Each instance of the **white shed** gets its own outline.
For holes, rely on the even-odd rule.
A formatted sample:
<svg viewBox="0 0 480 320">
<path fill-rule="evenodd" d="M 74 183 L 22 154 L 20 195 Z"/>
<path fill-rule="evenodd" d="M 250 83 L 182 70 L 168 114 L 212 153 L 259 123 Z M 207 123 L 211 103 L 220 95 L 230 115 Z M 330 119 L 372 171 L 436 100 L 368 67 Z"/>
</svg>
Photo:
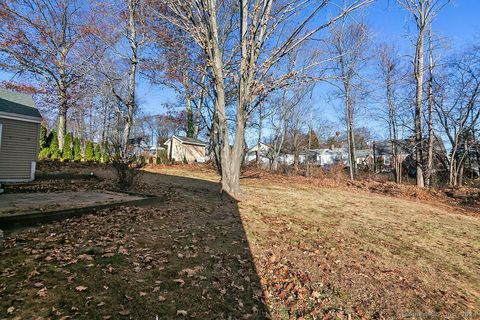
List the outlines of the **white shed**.
<svg viewBox="0 0 480 320">
<path fill-rule="evenodd" d="M 196 162 L 202 163 L 206 161 L 206 143 L 197 139 L 173 135 L 170 139 L 167 140 L 164 144 L 167 148 L 167 152 L 169 160 L 173 160 L 179 162 L 185 161 L 189 163 Z"/>
</svg>

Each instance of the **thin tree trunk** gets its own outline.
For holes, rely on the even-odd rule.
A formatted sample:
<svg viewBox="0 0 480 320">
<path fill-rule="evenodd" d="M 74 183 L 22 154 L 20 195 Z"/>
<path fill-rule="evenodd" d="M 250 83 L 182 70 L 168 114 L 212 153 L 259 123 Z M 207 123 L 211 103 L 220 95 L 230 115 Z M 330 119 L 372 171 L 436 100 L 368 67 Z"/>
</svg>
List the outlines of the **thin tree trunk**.
<svg viewBox="0 0 480 320">
<path fill-rule="evenodd" d="M 433 57 L 432 34 L 430 28 L 429 37 L 429 75 L 427 92 L 428 96 L 428 111 L 427 109 L 428 117 L 428 142 L 427 161 L 427 165 L 425 179 L 425 184 L 430 187 L 432 182 L 433 163 L 434 141 L 433 119 L 433 115 L 432 111 L 433 107 Z"/>
<path fill-rule="evenodd" d="M 59 104 L 58 121 L 57 126 L 58 140 L 59 148 L 62 153 L 63 150 L 64 138 L 66 134 L 66 122 L 68 106 L 68 99 L 67 95 L 65 91 L 60 91 L 59 93 L 60 105 Z"/>
<path fill-rule="evenodd" d="M 394 64 L 387 66 L 386 81 L 386 89 L 387 101 L 389 109 L 389 132 L 391 147 L 391 152 L 392 164 L 394 174 L 394 178 L 396 183 L 400 183 L 399 162 L 396 142 L 397 140 L 395 113 L 395 106 L 393 100 L 392 75 Z"/>
<path fill-rule="evenodd" d="M 349 89 L 345 92 L 347 93 L 346 100 L 346 104 L 347 126 L 347 137 L 348 147 L 349 163 L 349 167 L 350 179 L 354 181 L 356 173 L 355 152 L 355 145 L 353 129 L 353 114 L 351 108 L 351 102 L 349 96 Z"/>
<path fill-rule="evenodd" d="M 202 116 L 202 109 L 204 102 L 205 96 L 206 94 L 205 89 L 202 88 L 199 101 L 196 109 L 195 120 L 193 131 L 193 138 L 197 139 L 199 131 L 201 118 Z M 205 82 L 205 76 L 202 76 L 202 80 L 201 83 L 204 84 Z"/>
<path fill-rule="evenodd" d="M 311 126 L 309 126 L 309 127 L 308 142 L 308 143 L 306 159 L 306 177 L 309 177 L 310 175 L 310 164 L 309 157 L 311 149 L 312 130 Z"/>
<path fill-rule="evenodd" d="M 135 95 L 136 83 L 136 78 L 138 59 L 138 47 L 136 29 L 136 7 L 137 5 L 135 0 L 128 0 L 129 22 L 128 20 L 129 36 L 129 43 L 131 52 L 129 78 L 128 94 L 127 109 L 127 113 L 125 121 L 125 124 L 122 141 L 122 156 L 125 160 L 127 158 L 128 142 L 133 121 L 134 114 L 136 107 Z"/>
<path fill-rule="evenodd" d="M 416 183 L 418 187 L 424 187 L 423 164 L 423 147 L 422 126 L 421 122 L 422 114 L 423 86 L 424 74 L 424 43 L 425 21 L 424 10 L 420 10 L 419 15 L 419 25 L 414 62 L 414 74 L 416 86 L 415 105 L 414 128 L 415 126 L 415 150 L 416 172 Z"/>
<path fill-rule="evenodd" d="M 182 83 L 184 88 L 185 94 L 185 99 L 187 115 L 187 126 L 186 131 L 187 137 L 193 138 L 195 134 L 195 133 L 192 104 L 192 99 L 190 91 L 188 71 L 184 70 L 182 73 Z"/>
<path fill-rule="evenodd" d="M 259 161 L 259 151 L 261 143 L 262 133 L 263 118 L 262 113 L 262 105 L 260 105 L 259 108 L 259 126 L 257 139 L 257 143 L 256 160 L 257 165 Z"/>
</svg>

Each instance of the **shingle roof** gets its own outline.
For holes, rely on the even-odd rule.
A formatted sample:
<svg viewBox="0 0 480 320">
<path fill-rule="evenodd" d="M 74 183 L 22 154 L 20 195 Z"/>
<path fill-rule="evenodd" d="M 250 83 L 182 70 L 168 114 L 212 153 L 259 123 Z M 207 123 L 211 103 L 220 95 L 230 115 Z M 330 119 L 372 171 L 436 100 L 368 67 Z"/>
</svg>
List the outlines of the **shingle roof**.
<svg viewBox="0 0 480 320">
<path fill-rule="evenodd" d="M 35 107 L 33 99 L 30 95 L 0 89 L 0 112 L 15 114 L 25 116 L 37 118 L 41 118 L 41 114 Z"/>
<path fill-rule="evenodd" d="M 206 145 L 206 143 L 200 140 L 192 138 L 187 137 L 177 136 L 175 135 L 174 137 L 178 139 L 183 143 L 189 144 Z"/>
</svg>

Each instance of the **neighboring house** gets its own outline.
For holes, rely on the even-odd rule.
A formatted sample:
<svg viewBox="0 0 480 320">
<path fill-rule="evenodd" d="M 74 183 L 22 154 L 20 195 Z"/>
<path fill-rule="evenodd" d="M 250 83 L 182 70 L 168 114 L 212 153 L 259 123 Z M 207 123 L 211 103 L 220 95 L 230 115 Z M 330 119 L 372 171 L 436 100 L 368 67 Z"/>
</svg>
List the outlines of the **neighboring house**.
<svg viewBox="0 0 480 320">
<path fill-rule="evenodd" d="M 26 182 L 34 180 L 35 174 L 36 163 L 39 147 L 39 137 L 41 117 L 40 113 L 35 107 L 32 97 L 29 95 L 7 91 L 0 88 L 0 182 Z"/>
<path fill-rule="evenodd" d="M 369 165 L 373 164 L 373 153 L 371 149 L 364 149 L 362 150 L 355 150 L 355 161 L 357 165 L 360 165 L 366 167 L 371 166 Z"/>
<path fill-rule="evenodd" d="M 265 167 L 272 165 L 273 159 L 273 154 L 274 152 L 269 144 L 261 143 L 259 145 L 255 145 L 246 152 L 245 157 L 245 162 L 248 163 L 255 162 L 257 159 L 257 153 L 258 155 L 258 164 Z M 294 155 L 286 153 L 280 153 L 276 158 L 277 163 L 283 165 L 292 165 L 294 162 Z M 305 154 L 299 154 L 299 162 L 303 163 L 305 159 Z"/>
<path fill-rule="evenodd" d="M 343 162 L 344 155 L 342 149 L 330 148 L 322 148 L 320 149 L 312 149 L 311 151 L 310 160 L 313 156 L 313 163 L 320 166 L 325 167 L 337 165 Z"/>
<path fill-rule="evenodd" d="M 167 147 L 167 152 L 169 160 L 173 160 L 179 162 L 185 161 L 189 163 L 196 162 L 206 162 L 206 143 L 197 139 L 174 135 L 163 144 Z"/>
<path fill-rule="evenodd" d="M 410 176 L 415 176 L 416 168 L 414 159 L 415 145 L 414 137 L 409 139 L 401 139 L 394 141 L 396 147 L 399 160 L 407 170 Z M 375 143 L 374 154 L 377 164 L 381 164 L 385 168 L 391 168 L 393 164 L 392 153 L 392 143 L 388 140 Z M 448 162 L 447 155 L 442 139 L 434 138 L 433 172 L 440 171 L 446 169 L 446 163 Z M 425 157 L 427 153 L 428 140 L 424 138 L 423 145 L 423 151 Z"/>
<path fill-rule="evenodd" d="M 258 155 L 258 160 L 259 164 L 264 165 L 268 165 L 270 164 L 270 160 L 269 156 L 271 152 L 271 148 L 269 145 L 262 143 L 258 144 L 257 144 L 247 151 L 245 155 L 245 161 L 246 163 L 255 162 L 257 159 L 257 153 Z"/>
<path fill-rule="evenodd" d="M 390 166 L 392 162 L 392 141 L 388 140 L 381 141 L 375 142 L 373 151 L 375 156 L 376 160 L 386 166 Z M 404 159 L 412 153 L 414 152 L 415 143 L 413 139 L 400 139 L 393 142 L 396 147 L 397 153 L 400 159 Z"/>
<path fill-rule="evenodd" d="M 144 136 L 137 136 L 139 137 L 129 138 L 128 141 L 127 151 L 130 157 L 131 156 L 137 156 L 135 157 L 145 156 L 145 153 L 149 151 L 149 147 L 147 143 L 147 138 Z"/>
<path fill-rule="evenodd" d="M 164 150 L 165 150 L 165 148 L 160 146 L 156 147 L 155 146 L 151 146 L 149 149 L 149 151 L 150 155 L 155 157 L 156 155 L 157 157 L 157 151 L 160 152 Z"/>
</svg>

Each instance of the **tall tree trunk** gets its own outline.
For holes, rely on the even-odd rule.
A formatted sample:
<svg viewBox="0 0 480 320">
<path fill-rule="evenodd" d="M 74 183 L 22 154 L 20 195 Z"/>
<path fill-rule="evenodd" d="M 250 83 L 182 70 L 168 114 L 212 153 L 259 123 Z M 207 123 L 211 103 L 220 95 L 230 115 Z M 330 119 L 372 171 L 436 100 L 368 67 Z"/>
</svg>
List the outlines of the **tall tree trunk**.
<svg viewBox="0 0 480 320">
<path fill-rule="evenodd" d="M 309 128 L 308 141 L 307 149 L 306 162 L 306 177 L 310 177 L 310 162 L 309 158 L 311 149 L 312 131 L 312 128 L 310 124 Z"/>
<path fill-rule="evenodd" d="M 187 115 L 187 124 L 186 133 L 187 137 L 193 138 L 195 134 L 194 122 L 193 113 L 192 103 L 192 99 L 190 91 L 189 80 L 188 71 L 184 70 L 183 72 L 182 70 L 182 84 L 184 88 L 185 94 L 185 99 Z"/>
<path fill-rule="evenodd" d="M 259 108 L 259 124 L 257 140 L 256 160 L 257 165 L 259 161 L 259 152 L 261 143 L 262 133 L 263 118 L 262 111 L 262 105 L 260 105 Z"/>
<path fill-rule="evenodd" d="M 423 153 L 422 120 L 422 109 L 423 91 L 424 69 L 424 57 L 425 19 L 424 10 L 420 10 L 419 15 L 419 23 L 418 34 L 416 44 L 416 50 L 414 60 L 414 76 L 416 85 L 415 106 L 414 124 L 415 132 L 415 150 L 416 172 L 416 183 L 418 187 L 424 187 L 423 162 Z"/>
<path fill-rule="evenodd" d="M 355 150 L 355 145 L 353 127 L 353 115 L 350 97 L 349 88 L 349 84 L 345 84 L 348 89 L 346 91 L 346 107 L 347 129 L 347 137 L 348 149 L 349 169 L 350 179 L 354 181 L 356 173 Z"/>
<path fill-rule="evenodd" d="M 63 150 L 64 138 L 66 134 L 66 121 L 68 106 L 68 100 L 67 96 L 65 92 L 60 92 L 59 96 L 60 100 L 59 112 L 58 113 L 58 121 L 57 125 L 58 139 L 59 148 L 62 153 Z"/>
<path fill-rule="evenodd" d="M 125 125 L 122 140 L 122 156 L 125 160 L 128 156 L 127 152 L 128 148 L 128 141 L 133 123 L 133 119 L 136 107 L 136 98 L 135 94 L 136 86 L 136 77 L 138 61 L 138 46 L 136 28 L 136 14 L 137 4 L 135 0 L 128 0 L 129 22 L 128 20 L 129 43 L 131 52 L 129 77 L 128 88 L 128 99 L 126 104 L 127 108 L 127 114 L 125 118 Z"/>
<path fill-rule="evenodd" d="M 429 35 L 429 73 L 427 93 L 428 97 L 428 108 L 427 112 L 428 114 L 428 141 L 427 160 L 427 164 L 425 178 L 425 182 L 426 186 L 431 186 L 432 180 L 433 164 L 434 142 L 433 117 L 433 112 L 432 114 L 433 106 L 433 67 L 434 69 L 433 62 L 432 32 L 430 28 Z"/>
<path fill-rule="evenodd" d="M 199 131 L 201 118 L 202 116 L 202 110 L 206 93 L 206 91 L 203 87 L 201 90 L 200 97 L 196 110 L 194 126 L 193 131 L 193 138 L 197 139 Z M 203 86 L 205 83 L 205 74 L 204 76 L 203 74 L 201 82 Z"/>
<path fill-rule="evenodd" d="M 344 54 L 341 43 L 338 44 L 339 52 L 339 61 L 344 89 L 345 106 L 345 110 L 347 133 L 348 155 L 349 171 L 350 179 L 353 180 L 355 179 L 356 170 L 355 155 L 355 145 L 353 129 L 353 117 L 352 102 L 350 92 L 350 80 L 351 80 L 348 62 L 346 62 L 344 58 Z M 342 40 L 337 40 L 340 42 Z"/>
<path fill-rule="evenodd" d="M 394 174 L 394 178 L 396 183 L 400 183 L 401 166 L 401 162 L 399 161 L 397 149 L 396 117 L 395 106 L 393 99 L 392 74 L 394 66 L 393 63 L 391 66 L 387 66 L 386 81 L 386 90 L 387 102 L 389 109 L 389 135 L 391 147 L 391 151 L 392 165 Z"/>
</svg>

